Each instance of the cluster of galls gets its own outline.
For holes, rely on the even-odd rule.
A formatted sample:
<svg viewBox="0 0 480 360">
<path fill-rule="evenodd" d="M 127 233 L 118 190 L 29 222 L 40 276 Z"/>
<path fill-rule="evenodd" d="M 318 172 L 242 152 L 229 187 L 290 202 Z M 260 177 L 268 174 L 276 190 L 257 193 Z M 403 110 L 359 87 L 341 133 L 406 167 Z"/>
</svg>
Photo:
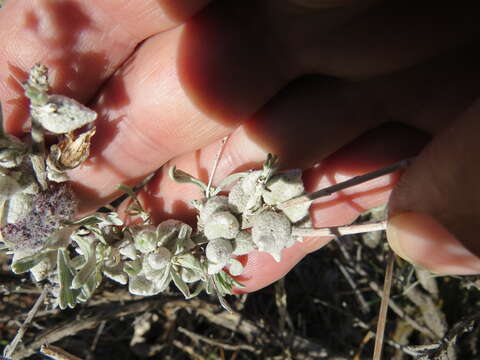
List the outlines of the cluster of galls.
<svg viewBox="0 0 480 360">
<path fill-rule="evenodd" d="M 199 230 L 208 240 L 206 248 L 206 256 L 208 260 L 208 274 L 215 274 L 227 266 L 231 275 L 240 275 L 243 270 L 242 265 L 234 256 L 247 254 L 255 250 L 267 252 L 271 254 L 276 261 L 280 261 L 282 250 L 303 239 L 292 235 L 292 227 L 306 225 L 309 220 L 309 202 L 281 210 L 276 209 L 276 205 L 303 194 L 304 189 L 300 170 L 294 170 L 273 175 L 272 167 L 260 171 L 255 171 L 247 173 L 234 185 L 227 196 L 219 195 L 213 196 L 196 205 L 199 210 L 198 223 Z"/>
</svg>

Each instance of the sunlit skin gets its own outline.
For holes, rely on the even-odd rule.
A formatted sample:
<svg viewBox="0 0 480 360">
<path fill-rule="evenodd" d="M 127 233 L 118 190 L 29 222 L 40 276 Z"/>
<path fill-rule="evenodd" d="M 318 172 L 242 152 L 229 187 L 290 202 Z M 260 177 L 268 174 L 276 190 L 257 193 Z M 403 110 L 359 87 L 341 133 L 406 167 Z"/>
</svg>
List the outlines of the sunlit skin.
<svg viewBox="0 0 480 360">
<path fill-rule="evenodd" d="M 418 154 L 397 185 L 399 174 L 390 175 L 319 200 L 312 208 L 314 226 L 330 226 L 350 223 L 363 211 L 390 201 L 390 223 L 387 233 L 394 249 L 404 258 L 438 272 L 456 274 L 480 272 L 478 229 L 480 222 L 480 141 L 480 107 L 478 100 L 480 30 L 475 2 L 347 0 L 272 0 L 231 2 L 200 0 L 111 0 L 19 1 L 9 0 L 0 13 L 0 94 L 8 132 L 20 135 L 27 126 L 27 103 L 20 84 L 33 64 L 41 62 L 51 69 L 52 92 L 72 96 L 99 112 L 91 159 L 71 174 L 82 203 L 82 212 L 90 211 L 115 197 L 118 183 L 133 185 L 149 173 L 166 164 L 140 197 L 157 222 L 171 217 L 193 222 L 194 213 L 188 201 L 202 196 L 196 187 L 173 183 L 166 175 L 171 164 L 207 181 L 221 138 L 230 134 L 215 177 L 215 183 L 234 171 L 259 167 L 269 151 L 280 156 L 284 168 L 302 167 L 307 190 L 312 191 Z M 311 238 L 284 251 L 282 262 L 276 263 L 269 254 L 255 253 L 241 260 L 247 265 L 240 279 L 246 286 L 243 291 L 256 291 L 284 275 L 307 254 L 317 250 L 331 239 Z"/>
</svg>

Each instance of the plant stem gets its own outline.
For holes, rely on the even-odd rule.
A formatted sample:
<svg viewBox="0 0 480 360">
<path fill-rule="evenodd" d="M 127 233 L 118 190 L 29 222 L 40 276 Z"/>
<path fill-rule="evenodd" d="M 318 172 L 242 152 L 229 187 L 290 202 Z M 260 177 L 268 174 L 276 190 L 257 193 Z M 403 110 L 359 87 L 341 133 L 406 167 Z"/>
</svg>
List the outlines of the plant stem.
<svg viewBox="0 0 480 360">
<path fill-rule="evenodd" d="M 219 161 L 221 157 L 227 141 L 229 137 L 229 135 L 226 136 L 222 138 L 222 139 L 217 153 L 215 159 L 211 172 L 206 189 L 205 194 L 207 198 L 211 196 L 211 194 L 210 194 L 213 181 L 215 173 L 218 167 Z"/>
<path fill-rule="evenodd" d="M 388 308 L 390 297 L 390 293 L 392 285 L 394 264 L 395 256 L 392 250 L 389 248 L 387 258 L 387 263 L 383 290 L 383 294 L 380 307 L 376 333 L 375 345 L 374 349 L 373 360 L 381 360 L 383 345 L 384 336 L 387 317 Z"/>
<path fill-rule="evenodd" d="M 45 355 L 54 360 L 81 360 L 81 359 L 73 355 L 58 347 L 51 345 L 42 345 L 40 352 Z"/>
<path fill-rule="evenodd" d="M 292 199 L 288 200 L 277 205 L 277 208 L 281 210 L 301 203 L 317 199 L 321 197 L 328 196 L 336 192 L 371 180 L 396 171 L 406 168 L 411 163 L 413 159 L 405 159 L 391 165 L 366 174 L 354 177 L 348 180 L 331 186 L 312 193 L 301 195 Z"/>
<path fill-rule="evenodd" d="M 362 233 L 374 231 L 378 231 L 385 230 L 387 225 L 387 220 L 377 222 L 340 226 L 327 227 L 315 228 L 306 228 L 294 227 L 292 230 L 292 235 L 297 236 L 337 236 L 357 234 Z"/>
<path fill-rule="evenodd" d="M 48 186 L 47 183 L 47 175 L 45 165 L 45 139 L 43 129 L 39 123 L 32 117 L 31 120 L 31 135 L 32 143 L 31 145 L 32 153 L 30 157 L 32 165 L 34 171 L 38 182 L 42 189 L 42 190 L 46 190 Z"/>
<path fill-rule="evenodd" d="M 43 290 L 39 297 L 29 312 L 24 322 L 19 329 L 17 333 L 11 343 L 5 347 L 3 354 L 4 357 L 11 357 L 11 356 L 22 339 L 24 335 L 30 324 L 33 320 L 40 307 L 43 303 L 45 299 L 49 288 L 46 284 L 43 289 Z"/>
</svg>

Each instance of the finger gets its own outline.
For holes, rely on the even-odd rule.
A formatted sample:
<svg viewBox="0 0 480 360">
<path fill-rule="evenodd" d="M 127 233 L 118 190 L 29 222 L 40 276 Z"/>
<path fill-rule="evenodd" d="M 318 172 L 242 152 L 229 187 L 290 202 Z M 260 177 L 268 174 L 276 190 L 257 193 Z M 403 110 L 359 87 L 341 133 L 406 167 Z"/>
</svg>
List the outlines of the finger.
<svg viewBox="0 0 480 360">
<path fill-rule="evenodd" d="M 429 137 L 412 129 L 396 126 L 387 126 L 369 132 L 342 149 L 324 161 L 320 167 L 308 170 L 304 175 L 307 191 L 314 191 L 382 167 L 404 158 L 412 156 L 422 148 Z M 313 204 L 310 209 L 314 227 L 348 225 L 362 213 L 368 209 L 385 204 L 399 176 L 398 173 L 382 177 L 320 199 Z M 255 291 L 264 287 L 284 276 L 306 255 L 321 248 L 330 241 L 330 236 L 320 238 L 305 238 L 302 243 L 298 243 L 282 252 L 282 260 L 279 264 L 268 254 L 260 252 L 249 254 L 248 258 L 242 259 L 245 266 L 244 272 L 238 279 L 245 287 L 235 289 L 238 293 Z"/>
<path fill-rule="evenodd" d="M 306 72 L 317 72 L 343 78 L 356 79 L 363 79 L 406 69 L 436 56 L 456 49 L 473 40 L 478 38 L 478 27 L 476 17 L 477 5 L 475 1 L 466 1 L 456 8 L 445 2 L 429 0 L 424 2 L 404 1 L 354 1 L 351 7 L 323 11 L 323 17 L 319 18 L 320 10 L 305 9 L 305 15 L 289 18 L 291 23 L 301 23 L 290 31 L 289 36 L 298 40 L 292 45 L 291 54 L 300 54 L 303 66 Z M 317 19 L 314 27 L 311 19 Z M 351 17 L 351 13 L 362 16 Z"/>
<path fill-rule="evenodd" d="M 81 194 L 92 206 L 108 200 L 121 182 L 132 183 L 159 167 L 169 158 L 204 146 L 232 131 L 236 125 L 228 123 L 234 118 L 247 117 L 242 131 L 251 141 L 238 144 L 245 153 L 245 162 L 262 161 L 263 157 L 247 159 L 249 150 L 257 147 L 279 155 L 285 167 L 309 167 L 380 123 L 391 119 L 405 122 L 433 133 L 443 128 L 460 112 L 476 91 L 474 83 L 480 76 L 475 70 L 478 55 L 468 48 L 444 59 L 436 60 L 402 72 L 362 82 L 348 82 L 316 76 L 304 77 L 291 83 L 269 101 L 269 96 L 282 86 L 283 76 L 281 71 L 273 81 L 271 73 L 262 78 L 268 70 L 268 60 L 255 61 L 258 67 L 256 80 L 263 85 L 258 88 L 253 81 L 248 89 L 229 79 L 228 70 L 247 78 L 255 65 L 240 63 L 217 69 L 224 71 L 225 93 L 231 93 L 227 117 L 216 117 L 204 112 L 203 104 L 185 90 L 181 77 L 176 70 L 177 58 L 169 55 L 175 53 L 183 35 L 182 28 L 151 38 L 139 49 L 135 57 L 118 72 L 102 95 L 97 107 L 101 115 L 90 161 L 71 176 L 83 186 Z M 241 114 L 236 109 L 235 99 L 243 92 Z M 265 101 L 269 102 L 260 111 L 249 117 L 247 111 L 252 112 Z M 266 60 L 272 54 L 262 53 Z"/>
<path fill-rule="evenodd" d="M 368 133 L 326 160 L 319 166 L 305 172 L 304 179 L 308 191 L 314 191 L 345 180 L 353 176 L 377 169 L 419 151 L 428 138 L 426 135 L 398 125 L 390 125 Z M 384 177 L 341 192 L 320 200 L 310 207 L 314 226 L 330 226 L 348 224 L 368 208 L 377 206 L 385 202 L 398 175 Z M 204 196 L 199 189 L 192 185 L 174 183 L 168 176 L 168 167 L 164 167 L 155 179 L 140 196 L 147 211 L 151 214 L 156 223 L 171 218 L 175 218 L 195 225 L 195 210 L 187 204 L 192 200 L 200 199 Z M 303 257 L 308 253 L 316 250 L 328 242 L 331 238 L 310 238 L 283 251 L 281 263 L 276 263 L 269 254 L 256 252 L 242 259 L 245 265 L 245 273 L 239 278 L 246 287 L 243 291 L 254 291 L 269 284 L 285 274 Z M 266 153 L 260 148 L 254 146 L 240 127 L 229 139 L 222 154 L 215 178 L 217 183 L 230 173 L 257 167 L 265 159 Z M 218 151 L 218 144 L 214 144 L 194 153 L 184 155 L 173 160 L 169 163 L 207 181 L 208 173 Z"/>
<path fill-rule="evenodd" d="M 23 122 L 27 119 L 27 104 L 21 83 L 26 80 L 28 70 L 36 63 L 43 63 L 49 67 L 53 92 L 71 96 L 83 102 L 90 100 L 97 92 L 99 87 L 134 50 L 138 43 L 158 32 L 162 31 L 187 18 L 206 4 L 208 0 L 196 0 L 185 2 L 170 0 L 129 0 L 93 2 L 82 0 L 56 1 L 43 0 L 39 1 L 9 1 L 0 12 L 0 79 L 0 96 L 5 114 L 7 131 L 20 134 Z"/>
<path fill-rule="evenodd" d="M 480 178 L 480 148 L 478 140 L 480 125 L 478 118 L 480 114 L 480 103 L 478 102 L 463 113 L 457 121 L 439 135 L 421 154 L 412 166 L 405 173 L 392 195 L 390 206 L 390 220 L 387 235 L 392 246 L 400 256 L 436 272 L 448 274 L 471 274 L 480 272 L 480 242 L 478 238 L 478 227 L 480 223 L 480 193 L 478 189 Z"/>
<path fill-rule="evenodd" d="M 288 81 L 282 67 L 272 68 L 270 59 L 273 55 L 270 48 L 261 48 L 259 44 L 266 40 L 253 33 L 246 33 L 244 38 L 238 35 L 238 29 L 243 27 L 241 19 L 225 19 L 220 16 L 211 17 L 202 14 L 200 21 L 206 22 L 197 29 L 205 36 L 200 36 L 187 26 L 177 28 L 155 36 L 145 41 L 135 54 L 110 81 L 95 107 L 99 114 L 97 132 L 92 149 L 91 160 L 72 174 L 72 178 L 82 185 L 81 193 L 83 198 L 96 204 L 107 201 L 120 183 L 132 184 L 173 157 L 202 147 L 229 133 L 243 121 L 261 108 Z M 215 106 L 207 99 L 202 99 L 189 88 L 204 75 L 195 63 L 210 61 L 210 86 L 223 89 L 223 106 Z M 253 54 L 244 50 L 247 43 L 259 49 Z M 212 88 L 205 87 L 202 92 L 211 95 Z"/>
</svg>

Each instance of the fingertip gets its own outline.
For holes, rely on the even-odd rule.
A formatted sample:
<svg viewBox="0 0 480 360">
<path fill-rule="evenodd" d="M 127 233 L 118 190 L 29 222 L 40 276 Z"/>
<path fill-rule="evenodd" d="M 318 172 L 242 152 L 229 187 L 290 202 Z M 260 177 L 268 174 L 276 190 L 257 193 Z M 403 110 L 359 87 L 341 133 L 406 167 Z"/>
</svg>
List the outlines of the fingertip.
<svg viewBox="0 0 480 360">
<path fill-rule="evenodd" d="M 480 273 L 480 258 L 471 252 L 454 236 L 441 224 L 431 216 L 424 213 L 408 212 L 396 215 L 389 219 L 387 230 L 387 238 L 392 248 L 399 256 L 412 263 L 428 269 L 436 273 L 448 275 L 463 275 L 476 274 Z"/>
</svg>

